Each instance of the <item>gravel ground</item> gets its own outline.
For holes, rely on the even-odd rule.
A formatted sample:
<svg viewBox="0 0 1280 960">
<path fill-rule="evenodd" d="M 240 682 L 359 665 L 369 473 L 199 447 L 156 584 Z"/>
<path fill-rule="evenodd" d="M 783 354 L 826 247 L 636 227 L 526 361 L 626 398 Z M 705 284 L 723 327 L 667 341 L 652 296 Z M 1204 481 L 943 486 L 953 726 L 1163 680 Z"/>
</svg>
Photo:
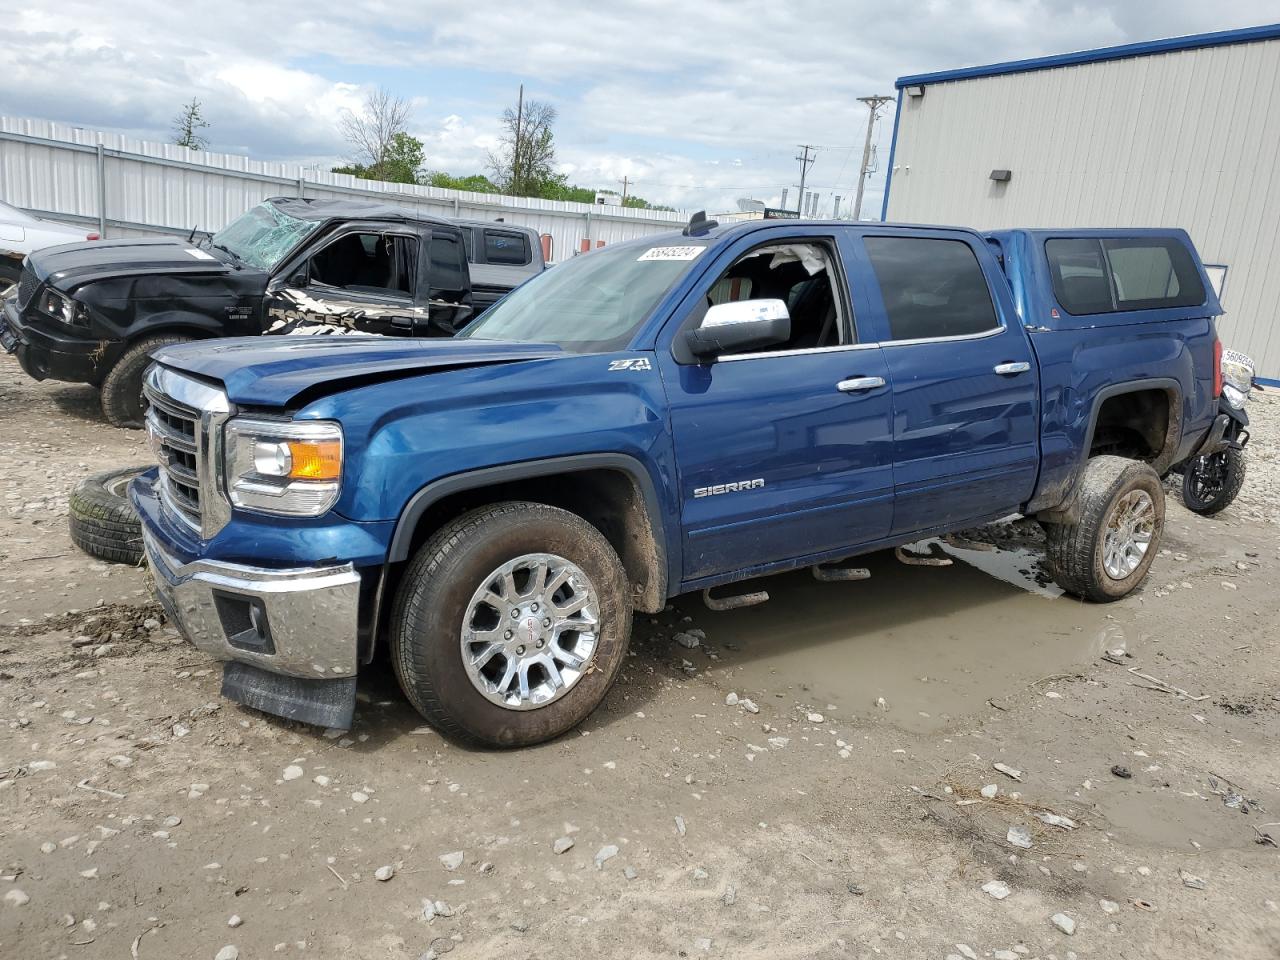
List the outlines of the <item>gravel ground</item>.
<svg viewBox="0 0 1280 960">
<path fill-rule="evenodd" d="M 821 584 L 802 574 L 773 579 L 770 605 L 717 615 L 684 598 L 660 618 L 641 617 L 622 681 L 578 733 L 512 754 L 460 750 L 423 726 L 381 666 L 362 679 L 355 729 L 325 732 L 272 719 L 218 699 L 218 668 L 169 630 L 147 598 L 145 571 L 93 563 L 66 537 L 66 495 L 85 472 L 147 460 L 140 436 L 106 427 L 90 389 L 29 382 L 10 359 L 0 360 L 0 638 L 0 957 L 44 958 L 475 957 L 938 957 L 1274 958 L 1280 954 L 1280 808 L 1280 662 L 1276 644 L 1280 398 L 1256 397 L 1248 479 L 1240 502 L 1212 521 L 1188 514 L 1171 494 L 1164 548 L 1143 591 L 1107 608 L 1056 597 L 1038 574 L 1037 540 L 1017 526 L 994 531 L 995 553 L 952 545 L 953 567 L 906 567 L 881 554 L 868 558 L 872 583 Z M 699 629 L 693 649 L 672 638 Z"/>
</svg>

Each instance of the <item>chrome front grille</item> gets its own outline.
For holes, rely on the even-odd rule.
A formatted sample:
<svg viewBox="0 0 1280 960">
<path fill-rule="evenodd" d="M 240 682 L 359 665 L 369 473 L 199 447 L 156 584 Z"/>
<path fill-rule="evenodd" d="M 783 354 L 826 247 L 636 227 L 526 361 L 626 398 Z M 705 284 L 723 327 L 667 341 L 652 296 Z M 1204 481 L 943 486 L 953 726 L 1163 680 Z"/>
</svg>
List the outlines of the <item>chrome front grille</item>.
<svg viewBox="0 0 1280 960">
<path fill-rule="evenodd" d="M 161 493 L 164 503 L 178 517 L 198 531 L 201 527 L 200 492 L 198 470 L 198 450 L 199 412 L 176 402 L 147 385 L 143 387 L 149 404 L 147 427 L 153 451 L 160 463 Z"/>
<path fill-rule="evenodd" d="M 146 375 L 143 390 L 148 403 L 146 426 L 150 444 L 159 461 L 161 501 L 168 513 L 206 539 L 217 532 L 229 520 L 230 508 L 220 489 L 221 432 L 231 410 L 224 392 L 215 387 L 154 363 Z"/>
<path fill-rule="evenodd" d="M 17 305 L 20 310 L 24 311 L 40 285 L 35 275 L 28 266 L 24 266 L 20 276 L 17 292 Z"/>
</svg>

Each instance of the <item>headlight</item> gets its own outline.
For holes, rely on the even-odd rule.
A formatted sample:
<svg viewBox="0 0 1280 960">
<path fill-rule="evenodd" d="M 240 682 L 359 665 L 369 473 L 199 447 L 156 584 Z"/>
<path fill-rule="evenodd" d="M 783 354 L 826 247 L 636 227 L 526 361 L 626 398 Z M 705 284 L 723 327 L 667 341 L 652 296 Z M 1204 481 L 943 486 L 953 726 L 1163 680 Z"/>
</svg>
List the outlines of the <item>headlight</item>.
<svg viewBox="0 0 1280 960">
<path fill-rule="evenodd" d="M 291 422 L 235 418 L 225 426 L 225 472 L 229 498 L 234 506 L 249 510 L 290 516 L 311 517 L 322 515 L 334 505 L 340 493 L 343 453 L 343 434 L 339 424 L 329 421 Z"/>
<path fill-rule="evenodd" d="M 1233 407 L 1242 407 L 1247 399 L 1253 382 L 1255 367 L 1251 358 L 1241 352 L 1233 350 L 1224 350 L 1221 363 L 1224 394 Z"/>
<path fill-rule="evenodd" d="M 84 308 L 68 297 L 53 290 L 46 290 L 41 297 L 40 306 L 43 312 L 68 325 L 75 325 L 84 319 Z"/>
</svg>

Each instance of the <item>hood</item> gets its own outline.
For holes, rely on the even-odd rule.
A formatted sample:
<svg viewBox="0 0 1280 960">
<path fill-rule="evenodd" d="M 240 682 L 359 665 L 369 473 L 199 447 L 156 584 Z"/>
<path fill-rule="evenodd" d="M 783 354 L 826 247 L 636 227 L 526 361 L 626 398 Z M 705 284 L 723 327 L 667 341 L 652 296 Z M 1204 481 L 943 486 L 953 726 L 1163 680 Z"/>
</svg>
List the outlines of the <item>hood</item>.
<svg viewBox="0 0 1280 960">
<path fill-rule="evenodd" d="M 363 336 L 299 338 L 267 336 L 206 341 L 161 348 L 152 357 L 162 365 L 223 384 L 231 401 L 244 405 L 283 407 L 350 387 L 433 371 L 547 358 L 563 353 L 557 345 L 496 341 Z"/>
<path fill-rule="evenodd" d="M 31 253 L 26 262 L 40 280 L 46 280 L 59 289 L 68 290 L 82 283 L 117 277 L 164 274 L 214 274 L 229 273 L 230 267 L 212 252 L 177 239 L 165 238 L 123 238 L 111 240 L 84 242 L 54 246 Z"/>
</svg>

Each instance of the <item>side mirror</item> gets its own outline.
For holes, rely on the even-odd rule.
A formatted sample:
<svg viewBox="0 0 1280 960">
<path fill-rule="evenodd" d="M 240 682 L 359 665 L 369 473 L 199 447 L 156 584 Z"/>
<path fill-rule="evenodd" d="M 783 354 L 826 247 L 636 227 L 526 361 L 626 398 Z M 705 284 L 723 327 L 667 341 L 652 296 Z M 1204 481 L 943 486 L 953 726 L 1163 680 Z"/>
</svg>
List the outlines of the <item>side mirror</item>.
<svg viewBox="0 0 1280 960">
<path fill-rule="evenodd" d="M 698 327 L 686 334 L 686 343 L 691 353 L 699 357 L 711 356 L 730 351 L 753 347 L 764 347 L 784 342 L 789 339 L 791 330 L 789 312 L 785 302 L 779 299 L 759 299 L 724 303 L 710 307 Z"/>
</svg>

